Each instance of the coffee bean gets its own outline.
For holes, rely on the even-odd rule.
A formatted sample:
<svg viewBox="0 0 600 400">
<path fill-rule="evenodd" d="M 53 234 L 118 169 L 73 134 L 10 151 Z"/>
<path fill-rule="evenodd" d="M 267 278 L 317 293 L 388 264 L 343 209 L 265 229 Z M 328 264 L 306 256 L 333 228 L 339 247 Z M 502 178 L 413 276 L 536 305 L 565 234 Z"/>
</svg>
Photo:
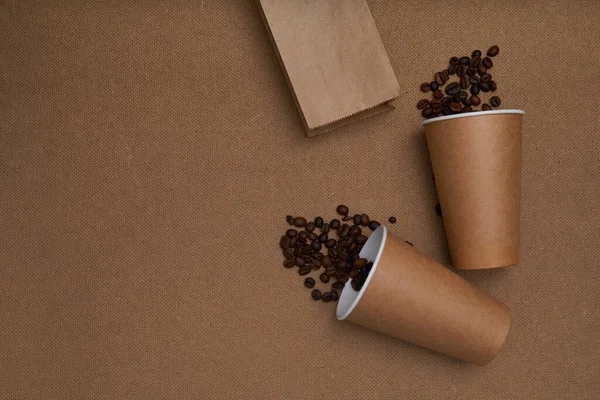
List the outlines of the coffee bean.
<svg viewBox="0 0 600 400">
<path fill-rule="evenodd" d="M 308 232 L 304 231 L 301 231 L 298 235 L 298 239 L 301 241 L 306 241 L 306 240 L 308 237 Z"/>
<path fill-rule="evenodd" d="M 392 216 L 390 217 L 389 217 L 388 221 L 393 224 L 395 224 L 397 221 L 396 217 Z"/>
<path fill-rule="evenodd" d="M 323 233 L 319 235 L 318 239 L 317 239 L 319 243 L 325 243 L 328 239 L 328 235 L 325 233 Z"/>
<path fill-rule="evenodd" d="M 441 105 L 444 106 L 448 106 L 452 100 L 452 97 L 448 96 L 446 97 L 444 97 L 441 101 Z"/>
<path fill-rule="evenodd" d="M 460 64 L 457 68 L 457 74 L 458 76 L 462 76 L 466 74 L 467 69 L 464 65 Z"/>
<path fill-rule="evenodd" d="M 359 214 L 355 214 L 353 217 L 353 221 L 354 225 L 360 225 L 361 221 L 361 215 Z"/>
<path fill-rule="evenodd" d="M 349 225 L 345 224 L 344 223 L 338 231 L 338 236 L 343 237 L 348 235 L 350 229 Z"/>
<path fill-rule="evenodd" d="M 470 62 L 470 58 L 466 56 L 464 56 L 459 59 L 459 63 L 465 66 L 468 66 Z"/>
<path fill-rule="evenodd" d="M 336 264 L 335 264 L 337 268 L 345 268 L 346 266 L 346 260 L 340 259 L 338 260 L 337 260 Z"/>
<path fill-rule="evenodd" d="M 499 53 L 499 48 L 497 45 L 493 45 L 487 52 L 487 56 L 492 57 L 494 57 L 498 55 Z"/>
<path fill-rule="evenodd" d="M 335 247 L 337 243 L 335 239 L 328 239 L 325 244 L 326 249 L 327 248 L 331 248 Z"/>
<path fill-rule="evenodd" d="M 294 226 L 299 227 L 303 227 L 305 226 L 307 222 L 305 218 L 301 217 L 295 217 L 293 221 Z"/>
<path fill-rule="evenodd" d="M 290 240 L 288 236 L 287 235 L 283 235 L 285 236 L 282 236 L 279 243 L 281 248 L 285 250 L 289 248 L 290 246 Z"/>
<path fill-rule="evenodd" d="M 328 302 L 332 301 L 332 294 L 329 292 L 324 292 L 322 296 L 322 301 L 324 302 Z"/>
<path fill-rule="evenodd" d="M 435 116 L 439 115 L 442 111 L 442 109 L 443 109 L 441 105 L 436 107 L 433 110 L 433 116 Z"/>
<path fill-rule="evenodd" d="M 448 70 L 448 74 L 451 75 L 452 75 L 456 74 L 457 70 L 457 65 L 452 65 L 450 66 L 449 66 Z"/>
<path fill-rule="evenodd" d="M 422 115 L 424 118 L 428 118 L 428 117 L 432 116 L 433 112 L 433 108 L 429 107 L 426 107 L 426 108 L 422 110 Z"/>
<path fill-rule="evenodd" d="M 462 100 L 462 104 L 465 106 L 471 106 L 472 104 L 470 99 L 468 98 L 466 98 Z"/>
<path fill-rule="evenodd" d="M 489 92 L 490 88 L 489 89 L 489 84 L 485 82 L 481 82 L 479 86 L 481 91 L 485 92 Z"/>
<path fill-rule="evenodd" d="M 494 91 L 497 90 L 497 86 L 496 82 L 492 80 L 492 81 L 489 82 L 489 85 L 490 91 Z"/>
<path fill-rule="evenodd" d="M 431 81 L 429 85 L 430 85 L 430 90 L 433 91 L 437 90 L 439 88 L 439 84 L 435 81 Z"/>
<path fill-rule="evenodd" d="M 336 282 L 332 284 L 332 288 L 337 289 L 343 289 L 345 285 L 345 283 L 340 281 L 336 281 Z"/>
<path fill-rule="evenodd" d="M 343 205 L 338 205 L 336 209 L 336 212 L 340 215 L 344 216 L 348 214 L 349 212 L 349 210 L 347 206 Z"/>
<path fill-rule="evenodd" d="M 330 279 L 330 278 L 326 273 L 322 273 L 319 277 L 320 281 L 324 283 L 328 283 Z"/>
<path fill-rule="evenodd" d="M 493 63 L 490 57 L 485 57 L 482 62 L 483 65 L 488 69 L 493 67 Z"/>
<path fill-rule="evenodd" d="M 458 57 L 451 57 L 449 61 L 450 66 L 451 65 L 455 65 L 459 64 L 459 60 L 460 61 Z"/>
<path fill-rule="evenodd" d="M 497 96 L 493 96 L 492 98 L 491 96 L 490 102 L 491 106 L 495 107 L 499 107 L 501 103 L 501 99 Z"/>
<path fill-rule="evenodd" d="M 325 233 L 329 233 L 330 231 L 330 225 L 329 223 L 325 223 L 321 229 L 322 232 Z M 336 221 L 338 220 L 333 220 Z M 339 224 L 339 221 L 338 222 Z"/>
<path fill-rule="evenodd" d="M 462 101 L 462 100 L 467 98 L 468 97 L 468 93 L 464 91 L 460 91 L 456 96 L 457 96 L 458 100 Z"/>
<path fill-rule="evenodd" d="M 445 90 L 448 95 L 454 95 L 461 91 L 460 90 L 461 88 L 459 83 L 455 82 L 453 82 L 446 87 L 446 90 Z"/>
<path fill-rule="evenodd" d="M 330 227 L 335 230 L 337 230 L 340 226 L 341 224 L 339 220 L 337 219 L 333 219 L 330 224 Z"/>
<path fill-rule="evenodd" d="M 444 96 L 443 92 L 439 89 L 437 90 L 433 93 L 433 97 L 436 99 L 440 99 Z"/>
<path fill-rule="evenodd" d="M 444 80 L 443 80 L 441 72 L 437 72 L 434 77 L 435 81 L 439 84 L 437 85 L 442 85 L 444 84 Z"/>
<path fill-rule="evenodd" d="M 429 106 L 433 108 L 439 107 L 441 104 L 440 100 L 436 99 L 430 102 Z"/>
<path fill-rule="evenodd" d="M 355 236 L 363 234 L 362 233 L 362 229 L 355 225 L 350 228 L 349 233 L 351 236 Z"/>
<path fill-rule="evenodd" d="M 449 74 L 448 70 L 443 70 L 441 73 L 442 78 L 444 85 L 449 79 Z"/>
<path fill-rule="evenodd" d="M 477 72 L 480 76 L 485 74 L 486 72 L 487 74 L 487 68 L 482 64 L 480 64 L 477 68 Z"/>
<path fill-rule="evenodd" d="M 285 249 L 287 250 L 283 250 L 283 252 L 284 258 L 289 259 L 291 259 L 290 260 L 294 258 L 294 254 L 293 250 L 289 249 Z"/>
<path fill-rule="evenodd" d="M 313 266 L 313 270 L 319 270 L 321 267 L 321 262 L 318 260 L 313 260 L 312 264 Z"/>
<path fill-rule="evenodd" d="M 354 269 L 353 269 L 348 273 L 350 274 L 348 274 L 350 278 L 355 278 L 358 274 L 358 270 Z"/>
<path fill-rule="evenodd" d="M 318 252 L 315 251 L 310 254 L 313 259 L 318 259 L 318 260 L 322 259 L 323 255 L 322 253 Z"/>
<path fill-rule="evenodd" d="M 472 58 L 469 65 L 471 66 L 469 67 L 474 67 L 476 68 L 482 61 L 481 57 L 480 56 L 476 56 Z"/>
<path fill-rule="evenodd" d="M 466 106 L 461 109 L 461 113 L 465 113 L 474 111 L 473 110 L 472 107 L 468 106 Z"/>
<path fill-rule="evenodd" d="M 296 257 L 294 260 L 294 264 L 299 267 L 303 267 L 305 264 L 305 263 L 304 259 L 300 257 Z"/>
<path fill-rule="evenodd" d="M 374 220 L 371 220 L 368 225 L 369 229 L 373 231 L 377 229 L 380 225 L 380 223 Z"/>
<path fill-rule="evenodd" d="M 314 223 L 317 228 L 321 228 L 323 225 L 324 221 L 322 217 L 319 216 L 315 218 Z"/>
<path fill-rule="evenodd" d="M 423 99 L 418 102 L 417 107 L 420 111 L 421 110 L 425 108 L 429 105 L 429 100 L 425 99 Z"/>
<path fill-rule="evenodd" d="M 293 216 L 289 215 L 287 215 L 286 218 L 287 223 L 290 225 L 294 224 L 293 223 L 293 219 L 294 220 Z"/>
<path fill-rule="evenodd" d="M 321 291 L 317 289 L 315 289 L 311 292 L 311 296 L 313 300 L 320 300 L 322 296 Z"/>
<path fill-rule="evenodd" d="M 355 279 L 354 278 L 351 282 L 351 287 L 356 291 L 360 291 L 361 288 L 360 287 Z"/>
<path fill-rule="evenodd" d="M 476 95 L 472 95 L 470 98 L 470 103 L 471 101 L 472 106 L 479 106 L 481 102 L 480 98 Z"/>
<path fill-rule="evenodd" d="M 468 77 L 466 76 L 462 76 L 460 79 L 460 87 L 463 89 L 468 89 L 470 85 L 470 82 Z"/>
<path fill-rule="evenodd" d="M 435 207 L 435 211 L 438 216 L 442 217 L 442 212 L 440 203 L 437 203 Z"/>
<path fill-rule="evenodd" d="M 442 110 L 443 115 L 450 115 L 452 114 L 452 110 L 450 109 L 449 105 L 443 107 L 443 112 Z"/>
<path fill-rule="evenodd" d="M 288 229 L 286 232 L 286 234 L 290 239 L 297 236 L 298 232 L 297 230 L 293 229 Z"/>
<path fill-rule="evenodd" d="M 322 264 L 324 267 L 328 267 L 332 265 L 332 261 L 330 256 L 323 256 L 321 260 Z"/>
<path fill-rule="evenodd" d="M 309 274 L 312 270 L 312 265 L 308 264 L 307 264 L 298 269 L 298 274 L 302 276 L 305 275 Z"/>
<path fill-rule="evenodd" d="M 286 268 L 291 268 L 295 265 L 293 260 L 289 259 L 287 259 L 283 261 L 283 266 Z"/>
<path fill-rule="evenodd" d="M 480 89 L 479 85 L 473 85 L 470 87 L 470 91 L 472 95 L 478 95 L 480 93 Z"/>
<path fill-rule="evenodd" d="M 370 220 L 369 216 L 367 214 L 363 214 L 361 215 L 361 219 L 360 221 L 361 225 L 365 227 L 369 225 Z"/>
<path fill-rule="evenodd" d="M 429 91 L 430 90 L 430 86 L 429 83 L 425 82 L 421 84 L 420 89 L 421 91 L 425 93 Z"/>
<path fill-rule="evenodd" d="M 487 111 L 492 110 L 491 106 L 489 104 L 485 103 L 482 106 L 482 110 L 485 111 Z"/>
<path fill-rule="evenodd" d="M 313 241 L 311 244 L 311 249 L 315 251 L 320 251 L 322 247 L 321 243 L 320 243 L 317 241 Z"/>
<path fill-rule="evenodd" d="M 315 280 L 313 278 L 309 277 L 307 277 L 304 282 L 304 285 L 308 288 L 313 288 L 315 285 Z"/>
<path fill-rule="evenodd" d="M 333 301 L 337 301 L 339 299 L 339 295 L 337 291 L 335 290 L 331 290 L 331 300 Z"/>
<path fill-rule="evenodd" d="M 313 232 L 315 228 L 315 226 L 314 222 L 308 222 L 306 225 L 305 230 L 308 232 Z"/>
<path fill-rule="evenodd" d="M 365 268 L 369 261 L 367 259 L 363 258 L 359 258 L 359 259 L 354 261 L 353 266 L 354 268 L 359 269 Z"/>
<path fill-rule="evenodd" d="M 355 238 L 356 243 L 359 245 L 366 243 L 366 242 L 368 239 L 367 237 L 363 235 L 360 235 Z"/>
<path fill-rule="evenodd" d="M 317 240 L 318 236 L 316 233 L 312 232 L 308 234 L 308 239 L 311 239 L 309 240 L 313 241 Z"/>
<path fill-rule="evenodd" d="M 489 83 L 492 79 L 492 75 L 488 73 L 484 73 L 480 78 L 481 82 L 485 83 Z"/>
<path fill-rule="evenodd" d="M 450 109 L 451 109 L 453 113 L 459 113 L 462 108 L 461 104 L 457 102 L 453 102 L 451 103 L 450 104 Z"/>
<path fill-rule="evenodd" d="M 479 77 L 475 76 L 469 78 L 471 85 L 474 85 L 479 83 L 480 81 Z"/>
<path fill-rule="evenodd" d="M 477 68 L 468 68 L 466 74 L 470 77 L 475 76 L 477 73 Z"/>
<path fill-rule="evenodd" d="M 343 217 L 342 220 L 343 221 L 348 221 L 353 220 L 353 216 L 347 215 Z"/>
<path fill-rule="evenodd" d="M 338 255 L 338 251 L 334 248 L 328 248 L 328 252 L 329 256 L 333 258 L 337 258 L 339 254 Z"/>
<path fill-rule="evenodd" d="M 474 50 L 472 53 L 472 57 L 480 57 L 482 54 L 483 53 L 479 50 Z"/>
</svg>

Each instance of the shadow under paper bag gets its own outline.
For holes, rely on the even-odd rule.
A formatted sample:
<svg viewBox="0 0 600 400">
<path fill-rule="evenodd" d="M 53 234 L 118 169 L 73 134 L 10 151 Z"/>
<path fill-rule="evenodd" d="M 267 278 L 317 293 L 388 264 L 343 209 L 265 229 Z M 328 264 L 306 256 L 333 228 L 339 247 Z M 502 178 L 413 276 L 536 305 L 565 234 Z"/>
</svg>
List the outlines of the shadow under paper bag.
<svg viewBox="0 0 600 400">
<path fill-rule="evenodd" d="M 477 365 L 485 365 L 497 355 L 506 339 L 510 327 L 511 313 L 508 308 L 445 267 L 419 252 L 412 246 L 388 233 L 385 227 L 381 226 L 371 235 L 359 255 L 375 263 L 360 292 L 353 291 L 348 281 L 341 295 L 337 309 L 337 317 L 418 345 Z"/>
<path fill-rule="evenodd" d="M 423 122 L 428 147 L 444 221 L 445 230 L 453 267 L 460 269 L 480 269 L 504 267 L 518 264 L 520 244 L 521 152 L 521 135 L 523 110 L 496 110 L 461 114 L 434 118 Z"/>
</svg>

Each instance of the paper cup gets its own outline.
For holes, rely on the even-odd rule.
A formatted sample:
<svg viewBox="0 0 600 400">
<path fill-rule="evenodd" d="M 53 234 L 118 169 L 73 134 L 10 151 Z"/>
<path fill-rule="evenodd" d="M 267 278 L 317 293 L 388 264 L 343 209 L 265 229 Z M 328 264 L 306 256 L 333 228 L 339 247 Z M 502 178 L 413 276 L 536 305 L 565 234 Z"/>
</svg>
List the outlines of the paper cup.
<svg viewBox="0 0 600 400">
<path fill-rule="evenodd" d="M 371 235 L 360 253 L 362 257 L 374 262 L 372 269 L 361 290 L 357 292 L 347 282 L 337 305 L 337 317 L 418 345 L 477 365 L 485 365 L 499 353 L 508 333 L 511 320 L 511 312 L 505 305 L 492 298 L 447 268 L 429 258 L 404 241 L 392 237 L 382 225 Z"/>
<path fill-rule="evenodd" d="M 494 111 L 475 112 L 429 119 L 423 122 L 446 232 L 447 239 L 453 266 L 459 269 L 479 269 L 503 267 L 517 264 L 519 260 L 521 174 L 521 130 L 524 110 L 498 110 Z"/>
</svg>

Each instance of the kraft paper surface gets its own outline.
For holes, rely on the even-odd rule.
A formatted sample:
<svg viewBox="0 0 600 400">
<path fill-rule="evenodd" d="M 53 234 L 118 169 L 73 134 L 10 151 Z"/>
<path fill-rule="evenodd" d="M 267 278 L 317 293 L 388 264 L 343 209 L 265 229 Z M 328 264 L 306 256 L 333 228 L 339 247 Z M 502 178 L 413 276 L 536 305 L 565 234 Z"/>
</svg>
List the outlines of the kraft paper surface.
<svg viewBox="0 0 600 400">
<path fill-rule="evenodd" d="M 368 5 L 401 87 L 395 110 L 308 139 L 254 1 L 149 1 L 141 2 L 58 2 L 0 1 L 0 399 L 297 399 L 318 398 L 383 399 L 595 399 L 600 391 L 600 286 L 598 282 L 600 259 L 600 120 L 593 102 L 600 81 L 599 2 L 368 1 Z M 457 273 L 513 310 L 510 333 L 500 355 L 483 368 L 462 362 L 335 318 L 335 303 L 313 302 L 296 271 L 283 268 L 279 242 L 287 214 L 332 218 L 339 202 L 382 222 L 392 215 L 399 219 L 389 230 L 441 264 L 450 264 L 442 220 L 434 212 L 437 196 L 417 103 L 423 96 L 418 88 L 453 57 L 496 44 L 501 48 L 492 70 L 504 108 L 524 108 L 520 264 L 516 267 Z M 469 31 L 458 35 L 458 25 Z"/>
</svg>

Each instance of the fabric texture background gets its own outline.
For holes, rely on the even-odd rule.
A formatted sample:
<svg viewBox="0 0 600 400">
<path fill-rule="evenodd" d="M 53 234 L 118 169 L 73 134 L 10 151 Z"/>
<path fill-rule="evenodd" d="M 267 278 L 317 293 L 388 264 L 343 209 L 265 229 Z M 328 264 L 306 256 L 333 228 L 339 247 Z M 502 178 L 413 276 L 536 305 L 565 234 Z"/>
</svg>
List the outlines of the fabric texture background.
<svg viewBox="0 0 600 400">
<path fill-rule="evenodd" d="M 254 1 L 151 1 L 0 1 L 0 399 L 114 399 L 123 398 L 292 399 L 323 398 L 382 399 L 600 399 L 600 247 L 600 122 L 596 100 L 600 87 L 600 1 L 368 1 L 401 88 L 396 110 L 308 139 Z M 518 267 L 460 274 L 513 309 L 513 325 L 503 352 L 485 368 L 469 365 L 336 319 L 334 303 L 313 302 L 299 275 L 283 267 L 277 243 L 285 227 L 285 214 L 332 218 L 338 202 L 383 221 L 393 214 L 400 221 L 389 229 L 441 263 L 449 263 L 441 219 L 435 213 L 436 194 L 416 102 L 423 97 L 418 86 L 446 65 L 448 58 L 498 44 L 501 49 L 493 70 L 504 108 L 526 109 L 523 139 L 522 258 Z"/>
</svg>

